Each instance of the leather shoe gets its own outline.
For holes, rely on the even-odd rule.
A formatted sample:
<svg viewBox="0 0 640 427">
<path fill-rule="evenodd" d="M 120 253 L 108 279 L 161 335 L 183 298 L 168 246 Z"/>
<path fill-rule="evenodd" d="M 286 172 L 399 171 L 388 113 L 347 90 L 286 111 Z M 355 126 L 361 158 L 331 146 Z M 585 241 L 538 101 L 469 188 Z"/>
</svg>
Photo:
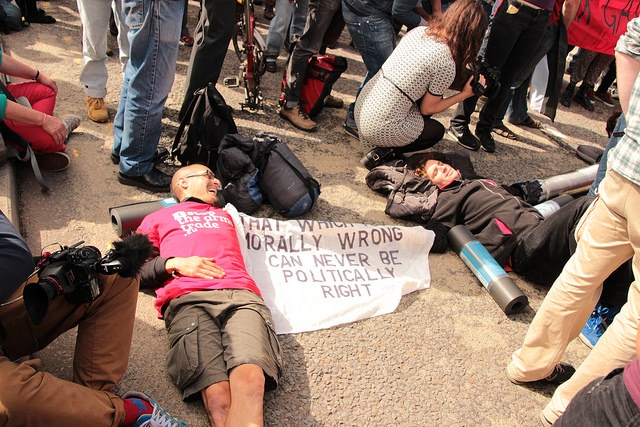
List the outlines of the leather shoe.
<svg viewBox="0 0 640 427">
<path fill-rule="evenodd" d="M 449 127 L 448 132 L 458 143 L 460 145 L 468 149 L 473 151 L 477 151 L 480 147 L 480 143 L 476 137 L 472 134 L 467 126 L 459 127 L 452 126 Z"/>
<path fill-rule="evenodd" d="M 138 187 L 144 189 L 154 192 L 168 192 L 170 187 L 171 180 L 171 176 L 165 174 L 156 168 L 154 167 L 152 170 L 145 174 L 140 176 L 134 176 L 126 175 L 120 172 L 118 175 L 118 180 L 121 184 Z"/>
<path fill-rule="evenodd" d="M 377 147 L 368 152 L 361 160 L 361 164 L 369 170 L 381 165 L 385 162 L 390 160 L 394 158 L 394 149 L 386 147 Z"/>
<path fill-rule="evenodd" d="M 475 133 L 479 140 L 481 146 L 483 150 L 489 153 L 495 152 L 495 142 L 493 136 L 491 135 L 491 131 L 478 131 L 477 128 Z"/>
<path fill-rule="evenodd" d="M 158 163 L 162 161 L 167 157 L 169 156 L 169 152 L 167 148 L 163 147 L 158 147 L 155 154 L 153 159 L 154 163 Z M 118 165 L 120 161 L 120 156 L 112 152 L 111 153 L 110 158 L 112 163 L 115 165 Z"/>
</svg>

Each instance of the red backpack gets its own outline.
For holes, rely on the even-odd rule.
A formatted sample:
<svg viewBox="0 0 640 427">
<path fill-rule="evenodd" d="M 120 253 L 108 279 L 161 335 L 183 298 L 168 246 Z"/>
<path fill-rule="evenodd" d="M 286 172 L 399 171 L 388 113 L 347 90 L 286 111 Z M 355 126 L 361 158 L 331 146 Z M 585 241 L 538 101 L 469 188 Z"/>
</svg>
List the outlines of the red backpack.
<svg viewBox="0 0 640 427">
<path fill-rule="evenodd" d="M 324 99 L 330 94 L 333 85 L 344 71 L 347 69 L 347 61 L 344 57 L 326 54 L 316 54 L 310 57 L 308 70 L 301 90 L 300 99 L 300 103 L 304 111 L 312 118 L 318 115 L 324 105 Z M 281 89 L 280 100 L 281 105 L 285 102 L 284 91 L 287 80 L 287 74 L 285 70 Z"/>
</svg>

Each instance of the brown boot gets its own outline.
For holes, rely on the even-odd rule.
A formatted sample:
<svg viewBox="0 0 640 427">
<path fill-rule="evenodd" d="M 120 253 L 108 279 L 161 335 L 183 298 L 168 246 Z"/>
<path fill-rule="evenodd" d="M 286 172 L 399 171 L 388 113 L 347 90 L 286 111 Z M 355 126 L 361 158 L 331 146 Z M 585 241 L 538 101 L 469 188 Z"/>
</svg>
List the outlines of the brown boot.
<svg viewBox="0 0 640 427">
<path fill-rule="evenodd" d="M 283 105 L 280 109 L 279 114 L 283 119 L 290 121 L 289 122 L 297 128 L 309 132 L 317 130 L 317 123 L 310 119 L 308 115 L 307 115 L 299 104 L 292 108 L 285 108 Z"/>
<path fill-rule="evenodd" d="M 87 97 L 85 101 L 88 111 L 88 115 L 89 119 L 95 122 L 100 123 L 106 123 L 109 119 L 109 114 L 107 109 L 104 104 L 104 98 L 97 98 Z"/>
</svg>

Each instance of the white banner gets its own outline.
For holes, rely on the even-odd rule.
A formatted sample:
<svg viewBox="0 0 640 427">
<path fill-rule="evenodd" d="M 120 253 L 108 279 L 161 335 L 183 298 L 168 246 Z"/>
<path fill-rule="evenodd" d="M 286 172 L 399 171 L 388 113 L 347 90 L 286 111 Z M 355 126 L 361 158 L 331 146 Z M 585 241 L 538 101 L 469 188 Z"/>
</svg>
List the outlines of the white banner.
<svg viewBox="0 0 640 427">
<path fill-rule="evenodd" d="M 282 334 L 316 330 L 392 312 L 397 306 L 402 296 L 416 290 L 428 288 L 430 284 L 428 255 L 433 242 L 433 233 L 421 227 L 404 227 L 392 225 L 371 225 L 301 220 L 280 221 L 268 218 L 257 218 L 242 214 L 234 214 L 248 270 L 260 288 L 267 306 L 271 309 L 277 333 Z"/>
</svg>

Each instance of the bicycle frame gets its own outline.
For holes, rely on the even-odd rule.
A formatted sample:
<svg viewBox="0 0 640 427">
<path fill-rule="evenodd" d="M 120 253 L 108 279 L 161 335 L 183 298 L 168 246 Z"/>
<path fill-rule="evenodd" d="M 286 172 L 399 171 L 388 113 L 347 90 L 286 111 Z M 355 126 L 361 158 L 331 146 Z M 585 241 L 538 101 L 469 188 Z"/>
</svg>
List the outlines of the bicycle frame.
<svg viewBox="0 0 640 427">
<path fill-rule="evenodd" d="M 260 69 L 263 58 L 263 49 L 256 48 L 256 39 L 255 18 L 253 4 L 253 0 L 243 0 L 244 12 L 243 17 L 245 58 L 240 67 L 240 71 L 239 80 L 243 85 L 245 89 L 245 101 L 240 104 L 243 111 L 246 108 L 252 111 L 263 109 L 263 101 L 262 92 L 260 86 L 260 78 L 261 74 Z"/>
</svg>

